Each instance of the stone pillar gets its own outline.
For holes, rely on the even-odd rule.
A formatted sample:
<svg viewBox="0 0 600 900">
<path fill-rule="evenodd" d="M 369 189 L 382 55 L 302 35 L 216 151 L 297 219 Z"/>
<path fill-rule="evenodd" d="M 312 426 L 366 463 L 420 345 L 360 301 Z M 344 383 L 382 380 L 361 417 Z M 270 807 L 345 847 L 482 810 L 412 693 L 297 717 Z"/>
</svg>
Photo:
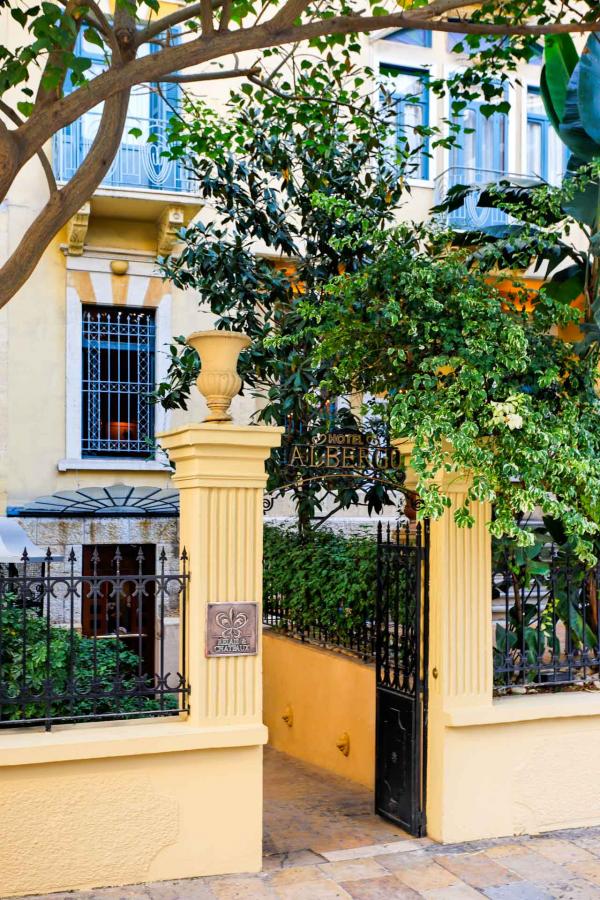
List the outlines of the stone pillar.
<svg viewBox="0 0 600 900">
<path fill-rule="evenodd" d="M 212 736 L 213 746 L 218 746 L 222 797 L 228 829 L 243 830 L 244 838 L 231 854 L 216 832 L 213 848 L 221 871 L 259 871 L 262 864 L 262 748 L 268 737 L 262 718 L 262 622 L 263 494 L 266 482 L 265 462 L 273 448 L 279 446 L 283 429 L 232 424 L 228 406 L 242 384 L 236 371 L 238 353 L 251 343 L 244 335 L 220 332 L 195 333 L 188 339 L 198 352 L 202 362 L 198 385 L 211 411 L 204 422 L 179 428 L 161 436 L 161 443 L 175 467 L 173 482 L 180 492 L 180 546 L 187 551 L 190 582 L 187 601 L 185 646 L 181 646 L 190 687 L 189 712 L 184 728 Z"/>
<path fill-rule="evenodd" d="M 187 551 L 191 576 L 187 615 L 187 667 L 190 686 L 190 723 L 197 725 L 242 727 L 262 724 L 261 636 L 263 493 L 266 481 L 265 462 L 273 448 L 280 444 L 282 428 L 205 423 L 182 427 L 161 436 L 161 444 L 176 467 L 172 480 L 180 492 L 180 543 Z M 206 658 L 207 603 L 258 602 L 258 654 L 245 656 Z"/>
<path fill-rule="evenodd" d="M 464 502 L 469 485 L 465 478 L 456 478 L 442 487 L 450 496 L 452 504 L 442 518 L 431 523 L 430 576 L 430 699 L 438 699 L 445 711 L 466 705 L 477 706 L 491 704 L 493 684 L 492 646 L 491 549 L 491 538 L 487 525 L 491 518 L 491 504 L 478 502 L 471 506 L 475 522 L 471 528 L 457 526 L 453 514 Z"/>
<path fill-rule="evenodd" d="M 453 512 L 463 504 L 469 487 L 469 476 L 458 473 L 441 473 L 439 477 L 440 488 L 451 498 L 451 506 L 440 519 L 430 522 L 430 629 L 428 686 L 429 690 L 427 787 L 427 829 L 430 836 L 438 840 L 454 840 L 453 823 L 455 800 L 450 800 L 455 765 L 467 767 L 475 762 L 467 759 L 457 760 L 451 748 L 453 715 L 460 711 L 490 709 L 493 701 L 491 538 L 487 525 L 493 514 L 489 503 L 473 503 L 470 509 L 476 521 L 471 528 L 457 527 Z M 408 464 L 406 488 L 416 489 L 416 476 Z M 398 446 L 407 461 L 410 452 L 404 442 Z"/>
</svg>

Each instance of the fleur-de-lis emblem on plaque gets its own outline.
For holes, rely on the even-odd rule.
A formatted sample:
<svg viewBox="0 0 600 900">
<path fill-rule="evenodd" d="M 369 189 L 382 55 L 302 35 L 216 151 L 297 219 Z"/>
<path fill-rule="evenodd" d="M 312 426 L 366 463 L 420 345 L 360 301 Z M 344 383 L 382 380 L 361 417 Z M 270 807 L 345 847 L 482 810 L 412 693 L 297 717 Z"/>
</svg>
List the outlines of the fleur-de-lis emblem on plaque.
<svg viewBox="0 0 600 900">
<path fill-rule="evenodd" d="M 216 624 L 223 629 L 222 634 L 223 638 L 238 639 L 241 637 L 241 629 L 248 623 L 248 616 L 242 612 L 236 611 L 234 606 L 231 606 L 227 612 L 219 612 L 215 617 Z"/>
</svg>

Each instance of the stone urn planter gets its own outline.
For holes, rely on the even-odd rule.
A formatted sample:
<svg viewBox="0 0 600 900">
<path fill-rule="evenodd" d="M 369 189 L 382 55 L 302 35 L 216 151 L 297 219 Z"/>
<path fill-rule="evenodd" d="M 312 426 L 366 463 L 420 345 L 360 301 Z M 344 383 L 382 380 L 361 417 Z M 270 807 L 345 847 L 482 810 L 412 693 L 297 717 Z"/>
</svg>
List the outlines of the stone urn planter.
<svg viewBox="0 0 600 900">
<path fill-rule="evenodd" d="M 191 334 L 186 342 L 198 352 L 201 362 L 201 371 L 197 381 L 198 389 L 205 398 L 210 411 L 204 422 L 223 423 L 231 421 L 229 409 L 232 400 L 239 392 L 242 383 L 237 371 L 237 364 L 240 352 L 251 344 L 250 337 L 240 333 L 224 331 L 204 331 Z"/>
</svg>

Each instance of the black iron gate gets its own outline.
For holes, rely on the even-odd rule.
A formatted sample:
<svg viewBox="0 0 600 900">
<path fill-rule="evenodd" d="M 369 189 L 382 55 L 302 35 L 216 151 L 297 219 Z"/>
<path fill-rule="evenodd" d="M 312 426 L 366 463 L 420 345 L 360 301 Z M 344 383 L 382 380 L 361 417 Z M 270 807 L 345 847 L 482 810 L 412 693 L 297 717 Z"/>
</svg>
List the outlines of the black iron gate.
<svg viewBox="0 0 600 900">
<path fill-rule="evenodd" d="M 425 781 L 427 712 L 428 578 L 429 530 L 427 521 L 414 527 L 403 526 L 378 530 L 376 631 L 376 692 L 377 696 L 375 805 L 377 813 L 399 825 L 410 833 L 419 836 L 425 834 Z"/>
</svg>

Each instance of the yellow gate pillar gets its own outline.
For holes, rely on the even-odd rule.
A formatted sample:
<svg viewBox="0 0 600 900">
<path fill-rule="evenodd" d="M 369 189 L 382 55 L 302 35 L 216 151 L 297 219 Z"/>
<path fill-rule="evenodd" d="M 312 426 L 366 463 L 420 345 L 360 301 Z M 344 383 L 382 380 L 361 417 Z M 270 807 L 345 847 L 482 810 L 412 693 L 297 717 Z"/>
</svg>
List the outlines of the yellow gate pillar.
<svg viewBox="0 0 600 900">
<path fill-rule="evenodd" d="M 484 835 L 487 826 L 477 819 L 485 820 L 490 811 L 478 808 L 476 792 L 479 772 L 488 780 L 494 774 L 486 770 L 486 757 L 478 758 L 477 739 L 469 742 L 469 729 L 453 727 L 453 721 L 468 709 L 475 711 L 491 708 L 493 697 L 491 562 L 491 538 L 487 525 L 491 518 L 491 504 L 475 503 L 470 507 L 475 520 L 471 528 L 457 526 L 453 514 L 464 502 L 469 486 L 468 476 L 455 472 L 440 474 L 440 486 L 451 499 L 451 506 L 440 519 L 432 521 L 430 527 L 430 609 L 428 686 L 429 692 L 426 813 L 428 835 L 437 841 L 452 842 Z M 407 464 L 406 488 L 415 490 L 416 475 Z M 398 442 L 401 452 L 407 453 L 407 444 Z"/>
<path fill-rule="evenodd" d="M 221 332 L 193 334 L 188 341 L 198 350 L 203 364 L 198 386 L 206 397 L 211 413 L 204 422 L 175 429 L 161 436 L 161 444 L 176 467 L 173 480 L 180 493 L 180 544 L 187 550 L 191 580 L 188 598 L 185 656 L 190 689 L 189 725 L 222 732 L 222 748 L 246 746 L 249 752 L 244 766 L 243 792 L 253 798 L 251 807 L 246 803 L 244 866 L 248 871 L 248 847 L 252 858 L 251 869 L 260 870 L 262 853 L 262 748 L 268 733 L 262 721 L 261 612 L 262 588 L 263 496 L 266 481 L 265 462 L 273 448 L 280 444 L 282 429 L 262 426 L 238 426 L 231 423 L 227 408 L 241 385 L 235 368 L 239 351 L 250 342 L 244 335 Z M 239 772 L 240 760 L 232 757 L 232 783 L 240 784 Z M 235 816 L 236 797 L 222 797 Z M 222 788 L 227 793 L 226 779 Z"/>
</svg>

